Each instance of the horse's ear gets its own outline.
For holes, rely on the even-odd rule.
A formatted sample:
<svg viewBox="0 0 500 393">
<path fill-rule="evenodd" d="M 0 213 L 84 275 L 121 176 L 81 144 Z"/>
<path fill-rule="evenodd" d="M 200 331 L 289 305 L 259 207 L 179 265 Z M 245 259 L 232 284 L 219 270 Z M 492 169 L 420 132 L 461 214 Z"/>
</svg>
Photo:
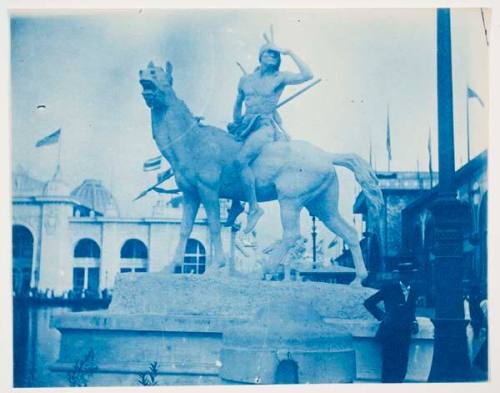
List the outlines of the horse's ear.
<svg viewBox="0 0 500 393">
<path fill-rule="evenodd" d="M 172 77 L 172 71 L 174 67 L 172 67 L 172 62 L 171 64 L 168 60 L 166 65 L 165 63 L 165 72 L 167 75 L 167 80 L 168 80 L 170 85 L 171 85 L 174 79 Z"/>
</svg>

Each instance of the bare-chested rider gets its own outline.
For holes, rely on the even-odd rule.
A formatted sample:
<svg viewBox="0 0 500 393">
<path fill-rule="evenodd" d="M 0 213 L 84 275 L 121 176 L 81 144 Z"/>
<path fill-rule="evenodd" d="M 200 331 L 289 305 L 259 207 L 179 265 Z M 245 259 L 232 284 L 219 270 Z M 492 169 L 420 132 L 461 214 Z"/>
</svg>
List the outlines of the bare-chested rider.
<svg viewBox="0 0 500 393">
<path fill-rule="evenodd" d="M 249 206 L 247 224 L 244 232 L 249 233 L 254 229 L 259 219 L 263 215 L 263 211 L 258 204 L 256 194 L 255 176 L 249 165 L 260 153 L 265 144 L 288 137 L 281 127 L 281 120 L 276 110 L 276 106 L 285 86 L 303 83 L 313 78 L 313 74 L 307 65 L 302 62 L 292 51 L 279 48 L 270 42 L 260 47 L 259 56 L 259 66 L 253 73 L 243 76 L 239 82 L 237 96 L 233 112 L 233 122 L 228 125 L 229 132 L 244 143 L 236 158 L 236 163 L 240 172 Z M 289 55 L 298 67 L 299 73 L 285 72 L 280 72 L 281 55 Z M 245 112 L 242 116 L 242 108 L 245 103 Z"/>
</svg>

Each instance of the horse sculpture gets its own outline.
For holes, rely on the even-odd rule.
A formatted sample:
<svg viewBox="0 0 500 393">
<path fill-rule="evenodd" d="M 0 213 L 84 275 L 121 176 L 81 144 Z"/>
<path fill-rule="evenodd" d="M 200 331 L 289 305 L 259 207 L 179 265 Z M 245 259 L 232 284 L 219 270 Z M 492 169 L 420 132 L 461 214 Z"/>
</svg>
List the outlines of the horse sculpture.
<svg viewBox="0 0 500 393">
<path fill-rule="evenodd" d="M 241 145 L 229 133 L 214 127 L 200 124 L 199 119 L 194 117 L 184 102 L 177 97 L 173 89 L 172 65 L 168 61 L 164 69 L 151 63 L 139 73 L 143 97 L 151 112 L 153 137 L 160 151 L 172 167 L 177 185 L 183 194 L 183 211 L 179 241 L 170 267 L 182 266 L 186 246 L 200 203 L 204 205 L 207 215 L 210 237 L 213 248 L 213 258 L 206 272 L 213 272 L 224 266 L 226 261 L 222 245 L 219 198 L 245 201 L 239 174 L 233 161 Z M 377 179 L 367 162 L 354 154 L 334 154 L 326 152 L 306 141 L 276 141 L 266 146 L 251 165 L 256 177 L 257 197 L 259 201 L 279 200 L 283 232 L 282 241 L 284 256 L 300 237 L 300 213 L 303 207 L 323 222 L 327 228 L 342 238 L 351 250 L 358 283 L 368 275 L 363 259 L 356 230 L 339 215 L 338 208 L 339 185 L 334 165 L 343 166 L 353 171 L 357 181 L 361 186 L 373 215 L 377 214 L 382 204 L 382 196 Z"/>
</svg>

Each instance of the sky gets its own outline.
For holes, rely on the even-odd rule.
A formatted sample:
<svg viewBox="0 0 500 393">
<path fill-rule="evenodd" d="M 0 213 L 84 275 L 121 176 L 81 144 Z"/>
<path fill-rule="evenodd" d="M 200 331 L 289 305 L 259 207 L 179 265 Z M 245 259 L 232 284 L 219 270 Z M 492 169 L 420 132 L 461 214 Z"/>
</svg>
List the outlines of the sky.
<svg viewBox="0 0 500 393">
<path fill-rule="evenodd" d="M 291 138 L 307 140 L 331 152 L 359 154 L 368 159 L 371 140 L 376 170 L 387 170 L 386 132 L 387 110 L 390 114 L 392 155 L 391 170 L 416 170 L 418 159 L 421 170 L 428 167 L 427 138 L 431 129 L 433 165 L 437 170 L 436 35 L 435 10 L 419 9 L 331 10 L 142 10 L 114 12 L 59 12 L 51 14 L 13 13 L 11 23 L 12 155 L 14 168 L 20 164 L 39 179 L 48 180 L 55 172 L 58 146 L 35 148 L 36 141 L 61 127 L 61 164 L 63 179 L 72 189 L 88 178 L 100 179 L 113 192 L 123 216 L 149 216 L 159 196 L 152 194 L 134 203 L 135 196 L 155 181 L 155 174 L 142 172 L 143 161 L 159 154 L 151 135 L 150 114 L 141 95 L 137 72 L 151 60 L 162 65 L 168 60 L 173 64 L 174 88 L 195 115 L 205 117 L 205 123 L 223 128 L 231 119 L 237 84 L 241 75 L 236 60 L 249 72 L 256 67 L 259 47 L 264 43 L 262 36 L 273 25 L 276 44 L 293 50 L 312 70 L 321 83 L 279 110 Z M 487 148 L 489 97 L 488 49 L 479 9 L 454 9 L 452 13 L 452 37 L 456 168 L 466 163 L 466 89 L 469 85 L 483 99 L 484 107 L 476 100 L 470 100 L 471 157 Z M 351 223 L 356 187 L 351 173 L 340 167 L 340 211 Z M 261 238 L 278 238 L 281 234 L 277 204 L 271 203 L 263 206 L 266 212 L 257 229 Z M 297 68 L 289 58 L 283 58 L 282 69 L 292 71 Z M 302 218 L 304 235 L 309 231 L 310 220 L 305 212 Z M 288 87 L 283 94 L 284 99 L 301 87 Z M 320 226 L 320 237 L 333 238 Z M 44 105 L 46 110 L 38 110 L 37 105 Z"/>
</svg>

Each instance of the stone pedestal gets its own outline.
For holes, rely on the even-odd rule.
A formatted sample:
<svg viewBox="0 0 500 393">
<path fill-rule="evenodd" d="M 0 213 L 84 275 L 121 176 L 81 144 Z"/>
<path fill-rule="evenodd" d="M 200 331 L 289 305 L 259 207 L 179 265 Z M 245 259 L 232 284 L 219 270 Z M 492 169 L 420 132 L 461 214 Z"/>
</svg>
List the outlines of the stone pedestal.
<svg viewBox="0 0 500 393">
<path fill-rule="evenodd" d="M 377 382 L 381 380 L 382 361 L 380 343 L 374 339 L 379 323 L 377 322 L 358 320 L 343 320 L 326 318 L 325 322 L 334 326 L 340 326 L 346 329 L 352 334 L 354 347 L 356 355 L 357 381 L 373 382 Z M 406 382 L 423 382 L 427 381 L 430 371 L 433 354 L 434 340 L 434 326 L 428 318 L 417 317 L 419 328 L 419 332 L 415 335 L 413 335 L 411 340 L 407 373 L 405 379 Z"/>
<path fill-rule="evenodd" d="M 310 327 L 300 330 L 300 318 L 287 316 L 281 325 L 292 334 L 287 342 L 294 351 L 275 351 L 278 360 L 286 360 L 289 352 L 299 367 L 299 382 L 320 381 L 324 383 L 347 382 L 357 378 L 376 380 L 376 374 L 372 373 L 365 378 L 363 370 L 370 367 L 373 347 L 372 343 L 377 323 L 363 307 L 363 301 L 375 291 L 367 288 L 353 288 L 345 285 L 310 282 L 272 282 L 233 278 L 216 278 L 204 276 L 174 275 L 163 273 L 129 273 L 118 275 L 112 302 L 108 310 L 91 312 L 70 313 L 52 318 L 51 325 L 61 331 L 60 359 L 51 367 L 54 372 L 66 373 L 92 349 L 98 369 L 89 380 L 89 386 L 137 385 L 138 373 L 146 371 L 152 362 L 159 362 L 159 385 L 186 385 L 238 383 L 234 378 L 222 373 L 222 368 L 231 361 L 227 356 L 239 356 L 237 340 L 223 342 L 224 334 L 237 331 L 243 327 L 253 323 L 257 331 L 264 318 L 256 313 L 271 303 L 283 305 L 280 316 L 286 315 L 286 310 L 293 315 L 294 308 L 306 303 L 315 317 Z M 268 376 L 261 375 L 261 383 L 272 383 L 278 363 L 269 362 L 264 355 L 254 357 L 248 369 L 270 365 Z M 342 321 L 365 327 L 365 336 L 353 334 L 354 340 L 340 332 L 339 325 Z M 324 334 L 325 340 L 308 341 L 315 331 Z M 352 345 L 356 351 L 356 378 L 352 372 L 353 356 Z M 373 368 L 378 369 L 376 357 Z M 316 353 L 308 353 L 309 346 Z M 341 347 L 346 350 L 334 351 Z"/>
<path fill-rule="evenodd" d="M 290 303 L 289 301 L 276 299 L 274 303 L 264 306 L 251 321 L 236 327 L 230 327 L 224 331 L 221 353 L 221 378 L 226 381 L 251 384 L 298 383 L 350 383 L 356 379 L 356 364 L 352 336 L 346 329 L 333 325 L 327 325 L 315 310 L 312 304 L 304 303 Z"/>
</svg>

